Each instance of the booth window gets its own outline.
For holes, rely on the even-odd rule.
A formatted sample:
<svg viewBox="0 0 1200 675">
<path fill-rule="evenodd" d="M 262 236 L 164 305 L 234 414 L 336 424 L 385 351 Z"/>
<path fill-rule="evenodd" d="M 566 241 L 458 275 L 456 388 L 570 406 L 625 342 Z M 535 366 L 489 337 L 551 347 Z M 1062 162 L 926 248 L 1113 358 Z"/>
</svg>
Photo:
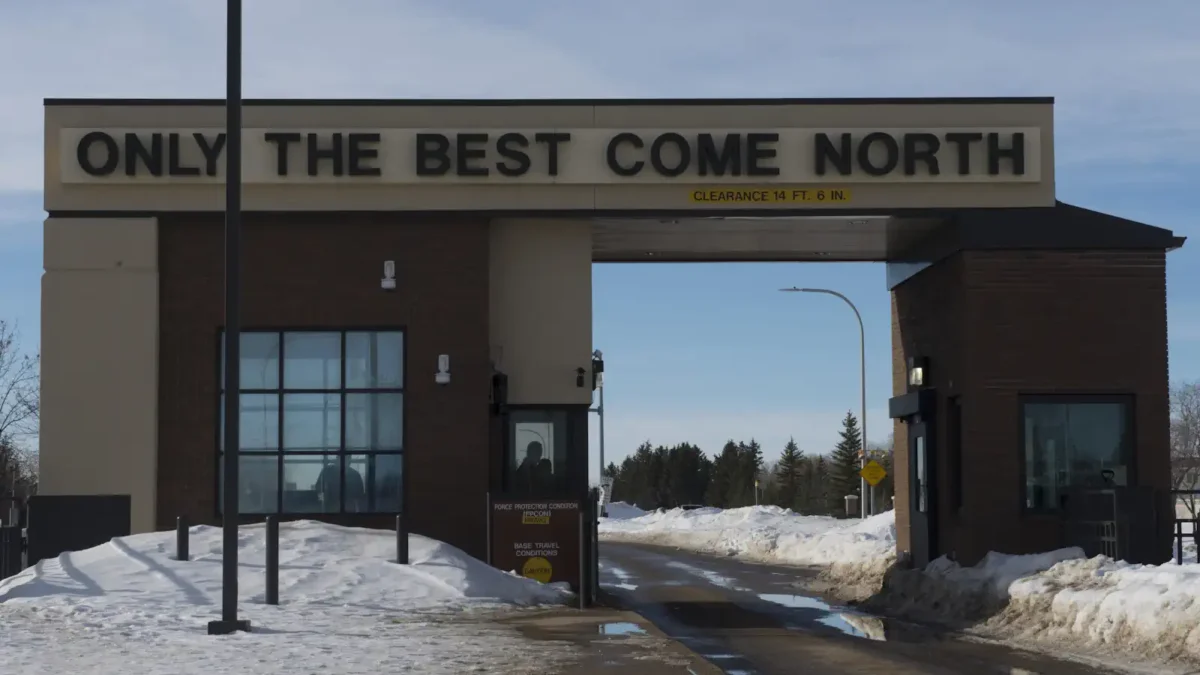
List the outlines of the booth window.
<svg viewBox="0 0 1200 675">
<path fill-rule="evenodd" d="M 244 514 L 397 513 L 401 510 L 404 425 L 404 334 L 399 331 L 246 331 L 241 336 L 239 415 L 239 511 Z M 224 449 L 224 345 L 221 341 L 218 429 L 218 505 L 222 504 Z"/>
<path fill-rule="evenodd" d="M 1129 396 L 1106 397 L 1098 396 L 1025 396 L 1021 401 L 1024 486 L 1023 507 L 1028 511 L 1052 511 L 1058 509 L 1067 490 L 1073 488 L 1098 488 L 1129 485 L 1132 479 L 1133 461 L 1132 432 L 1133 397 Z"/>
<path fill-rule="evenodd" d="M 569 416 L 566 410 L 524 409 L 511 409 L 509 417 L 509 456 L 506 462 L 506 485 L 509 493 L 542 497 L 558 496 L 568 489 Z"/>
</svg>

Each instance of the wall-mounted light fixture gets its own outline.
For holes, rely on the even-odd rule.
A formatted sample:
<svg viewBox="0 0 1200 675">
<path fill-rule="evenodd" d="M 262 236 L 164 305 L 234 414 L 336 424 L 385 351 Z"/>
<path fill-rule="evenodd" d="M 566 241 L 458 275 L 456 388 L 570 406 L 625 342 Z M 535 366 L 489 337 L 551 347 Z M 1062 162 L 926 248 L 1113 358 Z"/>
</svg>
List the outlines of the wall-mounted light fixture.
<svg viewBox="0 0 1200 675">
<path fill-rule="evenodd" d="M 441 354 L 437 360 L 437 371 L 435 374 L 435 384 L 444 385 L 449 383 L 451 378 L 450 371 L 450 364 L 449 355 Z"/>
<path fill-rule="evenodd" d="M 924 357 L 908 357 L 907 362 L 907 374 L 908 386 L 910 390 L 921 388 L 927 386 L 929 381 L 928 363 L 928 359 Z"/>
<path fill-rule="evenodd" d="M 395 267 L 395 262 L 391 260 L 384 261 L 383 272 L 383 277 L 381 280 L 381 288 L 385 290 L 393 290 L 396 288 Z"/>
<path fill-rule="evenodd" d="M 579 366 L 576 370 L 576 386 L 580 388 L 584 387 L 584 376 L 587 372 L 585 368 Z"/>
</svg>

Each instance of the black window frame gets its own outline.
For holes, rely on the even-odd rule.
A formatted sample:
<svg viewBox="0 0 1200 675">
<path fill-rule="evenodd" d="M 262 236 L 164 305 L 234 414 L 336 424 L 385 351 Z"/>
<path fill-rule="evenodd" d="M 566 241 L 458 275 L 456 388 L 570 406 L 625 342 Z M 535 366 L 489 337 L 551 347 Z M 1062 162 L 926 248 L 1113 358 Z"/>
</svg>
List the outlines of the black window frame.
<svg viewBox="0 0 1200 675">
<path fill-rule="evenodd" d="M 540 499 L 551 498 L 579 498 L 587 491 L 588 473 L 588 441 L 590 406 L 586 404 L 513 404 L 507 406 L 504 414 L 499 473 L 500 488 L 501 494 L 513 496 L 528 496 Z M 543 495 L 527 495 L 515 489 L 510 470 L 520 449 L 513 447 L 514 413 L 566 413 L 567 455 L 563 482 Z"/>
<path fill-rule="evenodd" d="M 1107 404 L 1122 404 L 1125 408 L 1125 431 L 1126 441 L 1123 450 L 1128 468 L 1124 486 L 1136 486 L 1138 480 L 1136 408 L 1137 396 L 1128 392 L 1108 393 L 1091 393 L 1081 392 L 1048 394 L 1042 393 L 1023 393 L 1018 395 L 1016 423 L 1018 438 L 1016 446 L 1017 454 L 1019 482 L 1018 488 L 1020 513 L 1026 516 L 1059 516 L 1062 511 L 1061 503 L 1029 508 L 1027 496 L 1026 436 L 1025 432 L 1026 406 L 1051 404 L 1064 405 Z"/>
<path fill-rule="evenodd" d="M 406 511 L 408 479 L 407 455 L 408 449 L 408 400 L 407 391 L 409 342 L 407 329 L 402 326 L 368 326 L 364 327 L 315 327 L 247 328 L 240 330 L 243 337 L 249 334 L 273 334 L 278 341 L 278 379 L 276 388 L 240 388 L 239 395 L 277 395 L 277 448 L 270 450 L 239 450 L 239 456 L 277 457 L 275 509 L 270 511 L 238 512 L 239 518 L 261 518 L 269 515 L 290 518 L 294 517 L 319 519 L 325 517 L 401 515 Z M 295 394 L 336 394 L 339 398 L 339 442 L 335 454 L 330 449 L 310 450 L 288 450 L 284 448 L 285 396 Z M 399 450 L 346 449 L 347 395 L 399 394 L 401 398 L 401 437 Z M 336 455 L 339 461 L 340 479 L 338 490 L 339 508 L 335 511 L 284 511 L 284 470 L 286 458 L 300 456 L 325 457 Z M 348 334 L 377 334 L 394 333 L 401 335 L 402 352 L 400 356 L 401 370 L 399 387 L 346 387 L 346 351 Z M 286 363 L 286 335 L 334 334 L 338 334 L 340 374 L 337 388 L 286 388 L 284 378 Z M 216 473 L 214 492 L 216 497 L 215 512 L 218 517 L 222 515 L 223 459 L 223 397 L 225 393 L 224 370 L 224 327 L 217 329 L 216 342 L 216 362 L 217 374 L 215 427 L 216 431 L 214 460 Z M 398 456 L 400 463 L 399 510 L 375 510 L 376 496 L 374 486 L 374 456 Z M 363 476 L 364 489 L 367 494 L 368 509 L 363 511 L 347 511 L 345 481 L 347 462 L 350 458 L 368 456 L 367 475 Z"/>
</svg>

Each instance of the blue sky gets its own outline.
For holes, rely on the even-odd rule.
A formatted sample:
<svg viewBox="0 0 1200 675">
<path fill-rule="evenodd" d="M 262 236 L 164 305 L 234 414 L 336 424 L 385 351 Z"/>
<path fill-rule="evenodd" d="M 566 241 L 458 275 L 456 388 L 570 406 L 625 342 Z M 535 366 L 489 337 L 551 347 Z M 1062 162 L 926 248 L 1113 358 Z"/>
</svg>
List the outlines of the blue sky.
<svg viewBox="0 0 1200 675">
<path fill-rule="evenodd" d="M 1069 0 L 924 0 L 919 3 L 861 0 L 855 2 L 618 0 L 604 2 L 354 0 L 248 0 L 246 14 L 245 95 L 256 97 L 630 97 L 1055 95 L 1059 199 L 1173 229 L 1194 241 L 1168 258 L 1171 378 L 1200 379 L 1200 231 L 1195 200 L 1200 192 L 1200 40 L 1200 2 L 1163 0 L 1147 4 Z M 844 411 L 858 408 L 857 333 L 852 313 L 835 298 L 778 294 L 778 286 L 825 286 L 848 294 L 863 311 L 868 343 L 868 436 L 881 441 L 890 428 L 884 413 L 890 390 L 890 322 L 883 265 L 799 264 L 596 266 L 595 270 L 595 341 L 607 360 L 607 457 L 616 459 L 645 439 L 664 444 L 690 440 L 713 452 L 728 438 L 756 436 L 773 453 L 793 434 L 808 452 L 828 451 Z M 6 64 L 0 99 L 0 317 L 19 322 L 27 348 L 36 350 L 41 264 L 41 99 L 48 96 L 215 97 L 223 96 L 223 3 L 218 0 L 43 0 L 0 8 L 0 61 Z"/>
</svg>

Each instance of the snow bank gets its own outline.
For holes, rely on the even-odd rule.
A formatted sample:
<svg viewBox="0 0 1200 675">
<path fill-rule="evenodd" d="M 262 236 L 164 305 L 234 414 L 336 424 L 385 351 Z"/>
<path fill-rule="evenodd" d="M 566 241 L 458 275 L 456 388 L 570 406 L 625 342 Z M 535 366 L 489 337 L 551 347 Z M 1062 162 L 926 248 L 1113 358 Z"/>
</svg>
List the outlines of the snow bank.
<svg viewBox="0 0 1200 675">
<path fill-rule="evenodd" d="M 942 623 L 978 622 L 977 627 L 990 634 L 1053 644 L 1134 652 L 1143 657 L 1200 659 L 1200 564 L 1133 565 L 1099 556 L 1087 560 L 1079 548 L 1071 548 L 1034 555 L 1006 555 L 990 552 L 977 566 L 964 568 L 942 557 L 923 570 L 892 572 L 874 606 Z"/>
<path fill-rule="evenodd" d="M 566 590 L 496 570 L 445 543 L 410 534 L 410 566 L 388 562 L 395 554 L 394 533 L 304 521 L 280 524 L 279 606 L 264 605 L 265 531 L 263 525 L 242 527 L 239 533 L 239 612 L 256 629 L 251 633 L 218 638 L 206 636 L 206 622 L 221 616 L 221 529 L 202 525 L 190 529 L 191 561 L 174 561 L 174 531 L 118 538 L 96 547 L 46 560 L 0 583 L 0 625 L 4 625 L 4 673 L 32 673 L 68 670 L 98 675 L 134 672 L 152 674 L 294 673 L 297 667 L 306 672 L 371 673 L 407 670 L 432 673 L 463 673 L 499 666 L 499 672 L 523 672 L 534 663 L 561 658 L 563 649 L 532 643 L 489 622 L 489 609 L 563 602 L 570 596 Z"/>
<path fill-rule="evenodd" d="M 890 511 L 864 520 L 801 515 L 775 506 L 758 506 L 724 510 L 715 508 L 660 511 L 625 520 L 608 520 L 600 524 L 600 537 L 607 540 L 653 543 L 713 554 L 735 556 L 763 562 L 830 567 L 832 576 L 861 581 L 872 579 L 877 583 L 895 557 L 895 532 L 894 513 Z"/>
<path fill-rule="evenodd" d="M 634 505 L 623 502 L 613 502 L 606 505 L 607 519 L 620 520 L 636 518 L 644 516 L 647 512 Z"/>
<path fill-rule="evenodd" d="M 289 604 L 335 604 L 394 611 L 477 602 L 524 604 L 552 603 L 564 600 L 566 591 L 494 569 L 453 546 L 415 534 L 409 537 L 410 565 L 395 565 L 395 537 L 391 531 L 340 527 L 311 520 L 280 525 L 280 601 Z M 174 531 L 122 537 L 85 551 L 63 554 L 0 582 L 0 603 L 74 604 L 82 598 L 103 597 L 108 604 L 126 602 L 140 606 L 205 605 L 221 602 L 221 528 L 197 525 L 190 530 L 191 561 L 174 561 Z M 244 526 L 239 533 L 239 596 L 244 603 L 264 601 L 265 527 Z"/>
</svg>

